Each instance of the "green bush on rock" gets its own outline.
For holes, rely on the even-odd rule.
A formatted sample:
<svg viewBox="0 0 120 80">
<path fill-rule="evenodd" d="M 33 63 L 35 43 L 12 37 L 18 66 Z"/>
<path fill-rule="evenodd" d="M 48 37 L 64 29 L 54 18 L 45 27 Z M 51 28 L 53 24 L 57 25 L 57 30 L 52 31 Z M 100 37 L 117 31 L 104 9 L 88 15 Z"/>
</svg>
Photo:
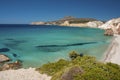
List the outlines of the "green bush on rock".
<svg viewBox="0 0 120 80">
<path fill-rule="evenodd" d="M 71 59 L 71 61 L 64 60 L 62 59 L 56 62 L 52 63 L 45 64 L 41 67 L 36 70 L 38 70 L 42 73 L 45 73 L 53 77 L 52 78 L 51 80 L 120 80 L 120 66 L 116 64 L 111 63 L 107 63 L 105 64 L 96 60 L 96 58 L 91 56 L 86 56 L 86 55 L 82 57 L 78 56 L 73 59 Z M 74 52 L 76 56 L 76 54 L 78 53 Z"/>
</svg>

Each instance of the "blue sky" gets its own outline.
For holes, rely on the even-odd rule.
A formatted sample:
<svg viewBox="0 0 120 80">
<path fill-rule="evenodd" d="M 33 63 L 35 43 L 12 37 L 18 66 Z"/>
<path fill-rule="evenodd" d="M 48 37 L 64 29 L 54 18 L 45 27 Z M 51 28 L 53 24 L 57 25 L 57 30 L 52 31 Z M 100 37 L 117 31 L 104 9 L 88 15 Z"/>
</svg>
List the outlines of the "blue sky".
<svg viewBox="0 0 120 80">
<path fill-rule="evenodd" d="M 59 19 L 65 16 L 72 16 L 82 18 L 95 18 L 101 20 L 108 20 L 112 18 L 115 18 L 120 17 L 120 0 L 0 0 L 0 24 L 25 24 L 30 23 L 34 21 L 50 21 L 54 20 Z"/>
</svg>

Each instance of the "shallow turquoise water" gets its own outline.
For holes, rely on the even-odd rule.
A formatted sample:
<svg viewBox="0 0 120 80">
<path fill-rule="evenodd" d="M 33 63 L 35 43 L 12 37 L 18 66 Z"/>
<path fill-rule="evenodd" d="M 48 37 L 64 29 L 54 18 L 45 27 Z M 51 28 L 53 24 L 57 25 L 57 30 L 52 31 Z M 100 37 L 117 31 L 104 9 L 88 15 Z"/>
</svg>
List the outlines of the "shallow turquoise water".
<svg viewBox="0 0 120 80">
<path fill-rule="evenodd" d="M 103 35 L 104 31 L 99 29 L 85 28 L 81 28 L 73 27 L 75 28 L 69 27 L 50 26 L 40 26 L 22 25 L 0 25 L 0 49 L 3 48 L 7 48 L 11 50 L 7 52 L 0 52 L 0 53 L 8 55 L 12 60 L 12 61 L 19 60 L 23 61 L 23 67 L 27 68 L 28 67 L 38 67 L 46 63 L 55 61 L 61 59 L 61 58 L 68 59 L 68 54 L 69 52 L 74 50 L 78 52 L 78 53 L 82 53 L 87 55 L 91 55 L 97 57 L 97 59 L 101 59 L 103 54 L 107 48 L 110 42 L 111 38 Z"/>
</svg>

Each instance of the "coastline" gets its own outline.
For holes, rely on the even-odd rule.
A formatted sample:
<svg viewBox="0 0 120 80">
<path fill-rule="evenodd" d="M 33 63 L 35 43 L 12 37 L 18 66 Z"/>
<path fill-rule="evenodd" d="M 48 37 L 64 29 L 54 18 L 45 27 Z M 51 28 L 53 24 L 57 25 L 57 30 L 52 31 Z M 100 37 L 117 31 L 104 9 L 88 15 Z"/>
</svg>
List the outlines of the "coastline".
<svg viewBox="0 0 120 80">
<path fill-rule="evenodd" d="M 50 80 L 51 78 L 51 76 L 47 76 L 46 74 L 40 74 L 37 70 L 36 72 L 35 68 L 30 68 L 26 69 L 22 68 L 21 69 L 13 70 L 0 71 L 0 78 L 3 80 L 9 80 L 7 79 L 11 80 L 15 80 L 13 79 L 18 80 Z M 120 41 L 119 43 L 120 39 L 120 35 L 116 35 L 114 34 L 113 38 L 108 48 L 104 54 L 103 53 L 103 58 L 102 62 L 106 63 L 107 62 L 115 63 L 116 64 L 120 65 L 120 58 L 119 60 L 120 52 Z M 104 28 L 96 27 L 88 27 L 91 28 L 95 28 L 102 29 Z M 75 27 L 73 26 L 68 26 L 71 27 Z M 78 27 L 80 26 L 75 26 Z"/>
<path fill-rule="evenodd" d="M 106 62 L 104 63 L 109 62 L 114 63 L 120 65 L 120 58 L 119 60 L 120 53 L 120 41 L 119 43 L 120 39 L 120 35 L 114 35 L 113 41 L 112 39 L 110 46 L 109 44 L 109 46 L 107 50 L 104 54 L 103 62 Z"/>
</svg>

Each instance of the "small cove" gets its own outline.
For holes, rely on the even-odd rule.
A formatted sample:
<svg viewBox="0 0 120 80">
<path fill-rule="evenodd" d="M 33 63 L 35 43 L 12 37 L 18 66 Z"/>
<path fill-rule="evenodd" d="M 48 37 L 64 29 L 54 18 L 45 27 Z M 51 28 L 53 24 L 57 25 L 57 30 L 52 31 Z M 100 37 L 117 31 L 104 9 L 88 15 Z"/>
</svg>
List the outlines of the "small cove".
<svg viewBox="0 0 120 80">
<path fill-rule="evenodd" d="M 45 63 L 52 62 L 58 60 L 62 58 L 66 59 L 70 59 L 68 57 L 69 52 L 70 52 L 74 50 L 78 52 L 78 53 L 82 53 L 86 55 L 91 55 L 97 57 L 97 59 L 101 59 L 103 54 L 109 45 L 112 38 L 107 36 L 104 36 L 104 31 L 99 29 L 91 28 L 87 28 L 69 27 L 49 26 L 45 26 L 41 25 L 42 26 L 24 25 L 0 25 L 0 49 L 7 48 L 5 49 L 9 49 L 8 51 L 4 52 L 1 51 L 0 53 L 5 54 L 11 58 L 13 60 L 11 61 L 20 60 L 23 62 L 23 66 L 24 68 L 31 67 L 38 67 Z"/>
</svg>

